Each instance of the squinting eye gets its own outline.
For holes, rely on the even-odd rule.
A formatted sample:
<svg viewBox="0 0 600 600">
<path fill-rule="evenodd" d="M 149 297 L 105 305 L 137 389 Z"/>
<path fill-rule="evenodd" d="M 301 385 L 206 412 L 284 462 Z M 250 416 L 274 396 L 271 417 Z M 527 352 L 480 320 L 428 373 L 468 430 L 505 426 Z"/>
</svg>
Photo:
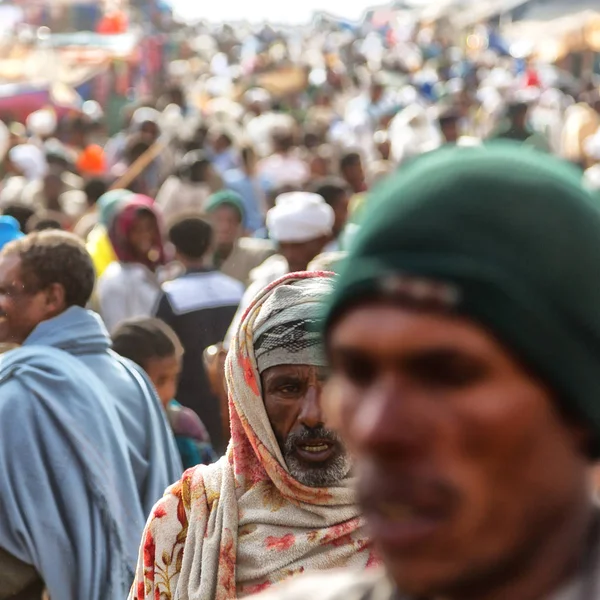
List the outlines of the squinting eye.
<svg viewBox="0 0 600 600">
<path fill-rule="evenodd" d="M 278 392 L 280 393 L 287 394 L 295 394 L 299 392 L 300 390 L 300 386 L 295 384 L 289 384 L 278 388 Z"/>
</svg>

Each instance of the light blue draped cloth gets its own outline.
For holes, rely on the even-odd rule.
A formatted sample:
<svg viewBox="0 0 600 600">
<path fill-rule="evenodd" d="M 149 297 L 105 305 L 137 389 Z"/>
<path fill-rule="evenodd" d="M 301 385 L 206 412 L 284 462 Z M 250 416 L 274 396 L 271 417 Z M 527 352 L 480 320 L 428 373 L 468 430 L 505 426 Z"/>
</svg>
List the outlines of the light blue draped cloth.
<svg viewBox="0 0 600 600">
<path fill-rule="evenodd" d="M 129 453 L 129 459 L 137 486 L 140 505 L 145 517 L 149 516 L 152 507 L 162 496 L 166 488 L 177 481 L 184 472 L 174 437 L 155 390 L 146 375 L 135 365 L 110 350 L 111 340 L 99 316 L 95 313 L 79 307 L 71 307 L 60 315 L 38 325 L 23 344 L 27 347 L 41 346 L 59 348 L 74 357 L 97 376 L 110 395 L 124 430 Z"/>
<path fill-rule="evenodd" d="M 13 350 L 0 356 L 0 546 L 21 561 L 33 565 L 44 581 L 52 600 L 121 600 L 126 597 L 133 578 L 138 547 L 145 520 L 129 455 L 127 440 L 115 403 L 96 375 L 67 353 L 50 347 L 32 346 Z"/>
</svg>

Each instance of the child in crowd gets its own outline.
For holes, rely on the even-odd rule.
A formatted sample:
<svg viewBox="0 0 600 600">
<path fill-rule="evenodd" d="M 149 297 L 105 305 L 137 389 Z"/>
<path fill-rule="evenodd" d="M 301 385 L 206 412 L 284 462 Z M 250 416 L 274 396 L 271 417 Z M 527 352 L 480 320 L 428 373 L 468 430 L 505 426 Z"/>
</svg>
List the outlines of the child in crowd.
<svg viewBox="0 0 600 600">
<path fill-rule="evenodd" d="M 113 334 L 113 350 L 122 356 L 131 360 L 144 369 L 155 386 L 174 433 L 184 467 L 188 469 L 198 464 L 210 464 L 217 459 L 204 424 L 195 412 L 183 406 L 173 399 L 176 391 L 181 368 L 183 349 L 175 332 L 161 320 L 149 318 L 140 318 L 122 322 Z"/>
<path fill-rule="evenodd" d="M 157 273 L 158 269 L 165 264 L 164 241 L 160 211 L 156 208 L 152 199 L 145 196 L 135 195 L 128 198 L 118 206 L 108 229 L 109 237 L 118 261 L 109 265 L 97 282 L 97 291 L 99 311 L 111 335 L 119 323 L 128 319 L 140 317 L 150 317 L 161 293 L 161 289 Z"/>
</svg>

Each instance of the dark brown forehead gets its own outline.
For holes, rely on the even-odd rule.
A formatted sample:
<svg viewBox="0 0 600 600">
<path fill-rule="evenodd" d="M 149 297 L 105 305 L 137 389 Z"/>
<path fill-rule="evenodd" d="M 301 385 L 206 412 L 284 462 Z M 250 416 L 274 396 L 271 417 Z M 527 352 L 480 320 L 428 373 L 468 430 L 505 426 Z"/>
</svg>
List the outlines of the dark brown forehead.
<svg viewBox="0 0 600 600">
<path fill-rule="evenodd" d="M 306 377 L 315 374 L 322 374 L 326 372 L 327 368 L 311 365 L 293 365 L 289 364 L 287 365 L 279 365 L 268 368 L 261 375 L 262 379 L 267 382 L 279 377 L 284 377 L 288 376 L 293 377 Z"/>
</svg>

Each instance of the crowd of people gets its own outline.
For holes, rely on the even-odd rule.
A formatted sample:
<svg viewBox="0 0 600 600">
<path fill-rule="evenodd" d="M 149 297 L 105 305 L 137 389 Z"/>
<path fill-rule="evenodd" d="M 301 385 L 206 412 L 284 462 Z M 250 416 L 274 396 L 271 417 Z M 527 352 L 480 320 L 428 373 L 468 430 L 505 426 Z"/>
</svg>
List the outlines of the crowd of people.
<svg viewBox="0 0 600 600">
<path fill-rule="evenodd" d="M 590 600 L 600 598 L 600 538 L 592 470 L 599 453 L 600 289 L 596 276 L 600 253 L 600 88 L 595 78 L 562 80 L 551 66 L 512 56 L 494 27 L 479 27 L 476 53 L 429 24 L 366 33 L 330 23 L 309 31 L 262 29 L 250 37 L 229 27 L 197 31 L 196 58 L 172 70 L 170 85 L 155 98 L 139 98 L 123 109 L 123 130 L 109 138 L 100 106 L 92 102 L 61 119 L 45 107 L 20 124 L 6 117 L 0 132 L 5 143 L 0 200 L 0 600 L 175 600 L 225 600 L 257 594 L 265 599 Z M 270 91 L 255 84 L 264 72 L 284 79 L 295 68 L 307 84 Z"/>
</svg>

